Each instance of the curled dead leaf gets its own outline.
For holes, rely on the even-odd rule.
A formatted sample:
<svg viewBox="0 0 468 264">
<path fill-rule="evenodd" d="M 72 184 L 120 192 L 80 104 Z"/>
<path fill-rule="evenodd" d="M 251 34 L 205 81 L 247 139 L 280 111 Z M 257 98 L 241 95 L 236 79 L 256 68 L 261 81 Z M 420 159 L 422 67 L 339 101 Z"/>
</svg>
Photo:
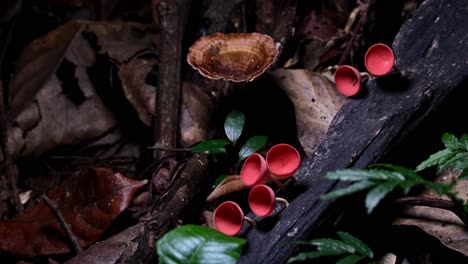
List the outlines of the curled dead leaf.
<svg viewBox="0 0 468 264">
<path fill-rule="evenodd" d="M 212 202 L 221 197 L 225 195 L 244 190 L 248 188 L 240 179 L 240 175 L 232 175 L 227 177 L 217 186 L 216 187 L 208 197 L 207 196 L 206 202 Z"/>
</svg>

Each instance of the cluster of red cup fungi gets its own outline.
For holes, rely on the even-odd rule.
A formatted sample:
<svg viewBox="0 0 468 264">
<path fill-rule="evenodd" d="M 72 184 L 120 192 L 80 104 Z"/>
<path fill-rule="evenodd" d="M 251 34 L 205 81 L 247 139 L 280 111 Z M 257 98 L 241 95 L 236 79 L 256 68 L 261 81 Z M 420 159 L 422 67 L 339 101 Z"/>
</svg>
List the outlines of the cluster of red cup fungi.
<svg viewBox="0 0 468 264">
<path fill-rule="evenodd" d="M 275 196 L 274 190 L 265 183 L 272 181 L 282 186 L 280 181 L 292 177 L 299 167 L 301 159 L 298 151 L 291 145 L 282 143 L 276 145 L 269 149 L 265 158 L 258 153 L 254 153 L 247 158 L 244 163 L 240 173 L 240 179 L 246 186 L 251 187 L 248 199 L 250 208 L 254 214 L 260 217 L 265 217 L 270 215 L 274 210 L 276 202 L 282 202 L 287 206 L 288 202 L 284 199 Z M 236 235 L 242 228 L 245 220 L 251 224 L 254 225 L 253 221 L 245 216 L 240 206 L 236 203 L 232 201 L 225 201 L 216 208 L 213 215 L 214 224 L 217 230 L 227 235 Z"/>
<path fill-rule="evenodd" d="M 370 74 L 374 76 L 382 76 L 391 72 L 394 68 L 395 57 L 391 48 L 382 43 L 378 43 L 371 46 L 367 51 L 364 59 L 365 67 Z M 336 86 L 340 93 L 346 96 L 355 96 L 361 89 L 362 77 L 359 71 L 355 68 L 349 65 L 341 65 L 335 72 L 334 77 Z"/>
</svg>

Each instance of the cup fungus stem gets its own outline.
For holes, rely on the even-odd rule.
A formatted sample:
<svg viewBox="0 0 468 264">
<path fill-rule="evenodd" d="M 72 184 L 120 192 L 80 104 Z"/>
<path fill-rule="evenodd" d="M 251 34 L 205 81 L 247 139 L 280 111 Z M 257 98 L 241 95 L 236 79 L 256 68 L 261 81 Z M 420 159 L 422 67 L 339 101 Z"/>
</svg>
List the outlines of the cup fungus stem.
<svg viewBox="0 0 468 264">
<path fill-rule="evenodd" d="M 276 197 L 275 200 L 278 202 L 280 202 L 284 204 L 286 208 L 287 207 L 289 206 L 289 202 L 285 199 L 280 197 Z"/>
<path fill-rule="evenodd" d="M 253 227 L 257 226 L 256 225 L 256 223 L 250 218 L 246 216 L 244 216 L 244 220 L 250 225 Z"/>
</svg>

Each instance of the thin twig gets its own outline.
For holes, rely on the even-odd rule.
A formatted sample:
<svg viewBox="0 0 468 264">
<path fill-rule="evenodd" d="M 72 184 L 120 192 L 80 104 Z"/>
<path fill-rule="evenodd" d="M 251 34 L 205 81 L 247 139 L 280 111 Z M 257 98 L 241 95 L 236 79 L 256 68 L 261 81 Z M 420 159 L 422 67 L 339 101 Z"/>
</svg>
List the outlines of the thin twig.
<svg viewBox="0 0 468 264">
<path fill-rule="evenodd" d="M 341 57 L 340 58 L 338 65 L 342 65 L 345 61 L 348 56 L 349 53 L 357 35 L 359 31 L 361 31 L 367 21 L 368 13 L 368 12 L 373 4 L 374 4 L 375 0 L 367 0 L 366 4 L 361 2 L 363 1 L 358 1 L 358 4 L 362 6 L 361 15 L 359 20 L 353 31 L 350 39 L 347 44 L 345 49 Z"/>
<path fill-rule="evenodd" d="M 78 253 L 83 251 L 82 247 L 80 246 L 76 237 L 72 231 L 69 225 L 67 224 L 60 211 L 54 203 L 54 202 L 49 199 L 46 195 L 43 195 L 42 198 L 46 204 L 54 214 L 61 226 L 65 232 L 69 240 L 72 245 L 75 252 Z"/>
<path fill-rule="evenodd" d="M 148 149 L 151 149 L 156 151 L 160 151 L 175 152 L 188 152 L 192 150 L 191 148 L 177 148 L 161 147 L 148 147 Z"/>
<path fill-rule="evenodd" d="M 8 47 L 9 44 L 12 38 L 13 31 L 17 17 L 17 14 L 20 12 L 21 2 L 18 2 L 15 7 L 10 23 L 5 25 L 6 31 L 0 30 L 0 40 L 5 40 L 0 43 L 0 141 L 1 151 L 5 164 L 5 172 L 9 186 L 10 186 L 12 200 L 16 210 L 16 214 L 21 214 L 24 210 L 23 206 L 19 197 L 16 181 L 18 170 L 10 154 L 10 150 L 8 138 L 9 123 L 7 117 L 7 112 L 9 108 L 9 94 L 7 90 L 7 85 L 3 83 L 2 77 L 4 76 L 4 70 L 3 66 Z"/>
<path fill-rule="evenodd" d="M 424 206 L 443 209 L 448 210 L 452 212 L 460 218 L 467 227 L 468 225 L 468 217 L 464 212 L 463 208 L 458 205 L 452 201 L 439 198 L 429 197 L 404 197 L 396 200 L 395 203 L 398 204 L 408 206 Z"/>
</svg>

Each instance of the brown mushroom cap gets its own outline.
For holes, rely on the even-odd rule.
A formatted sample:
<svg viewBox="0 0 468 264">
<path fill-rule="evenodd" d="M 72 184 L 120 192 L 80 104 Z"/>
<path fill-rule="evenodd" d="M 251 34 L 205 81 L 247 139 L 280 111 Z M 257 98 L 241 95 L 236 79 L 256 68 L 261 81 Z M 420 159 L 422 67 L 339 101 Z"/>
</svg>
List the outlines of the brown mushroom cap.
<svg viewBox="0 0 468 264">
<path fill-rule="evenodd" d="M 251 81 L 266 71 L 267 68 L 273 64 L 278 53 L 273 40 L 270 36 L 258 33 L 232 33 L 230 34 L 216 33 L 215 34 L 202 37 L 191 46 L 188 53 L 187 60 L 190 65 L 204 76 L 211 79 L 223 79 L 229 81 L 238 82 Z"/>
</svg>

